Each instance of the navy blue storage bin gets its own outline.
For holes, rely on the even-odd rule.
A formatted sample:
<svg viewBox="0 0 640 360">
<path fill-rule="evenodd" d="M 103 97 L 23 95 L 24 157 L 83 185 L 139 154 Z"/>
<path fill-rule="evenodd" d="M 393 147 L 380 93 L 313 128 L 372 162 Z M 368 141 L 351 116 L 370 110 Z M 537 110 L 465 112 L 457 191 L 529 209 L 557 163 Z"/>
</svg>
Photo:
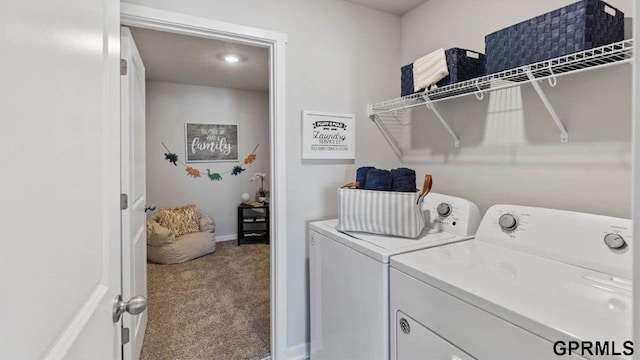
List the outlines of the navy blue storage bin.
<svg viewBox="0 0 640 360">
<path fill-rule="evenodd" d="M 401 96 L 411 95 L 411 94 L 415 93 L 414 89 L 413 72 L 413 64 L 409 64 L 401 68 Z"/>
<path fill-rule="evenodd" d="M 624 13 L 600 0 L 583 0 L 570 5 L 495 32 L 485 37 L 486 73 L 490 74 L 521 66 L 546 60 L 624 40 Z"/>
<path fill-rule="evenodd" d="M 436 84 L 440 87 L 471 79 L 482 76 L 484 75 L 485 67 L 485 55 L 471 50 L 456 48 L 452 48 L 445 51 L 449 75 Z"/>
<path fill-rule="evenodd" d="M 452 48 L 445 51 L 449 75 L 437 83 L 438 86 L 443 86 L 478 77 L 484 75 L 485 63 L 485 56 L 474 51 L 458 48 Z M 409 64 L 401 68 L 401 96 L 411 95 L 417 92 L 414 91 L 413 70 L 413 64 Z M 425 89 L 419 90 L 424 91 Z"/>
</svg>

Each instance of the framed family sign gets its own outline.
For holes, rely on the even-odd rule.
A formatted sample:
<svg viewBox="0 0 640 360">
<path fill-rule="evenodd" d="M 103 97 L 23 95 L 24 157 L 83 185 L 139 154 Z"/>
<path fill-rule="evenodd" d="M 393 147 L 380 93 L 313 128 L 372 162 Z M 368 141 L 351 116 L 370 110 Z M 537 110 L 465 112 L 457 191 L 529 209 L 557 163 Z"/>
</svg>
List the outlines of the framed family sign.
<svg viewBox="0 0 640 360">
<path fill-rule="evenodd" d="M 355 128 L 354 115 L 350 114 L 340 114 L 310 111 L 304 111 L 302 115 L 302 133 L 303 141 L 302 145 L 303 149 L 302 154 L 302 159 L 355 159 Z"/>
<path fill-rule="evenodd" d="M 238 128 L 237 124 L 211 124 L 185 123 L 185 141 L 186 147 L 185 158 L 187 163 L 200 162 L 233 161 L 238 161 Z"/>
</svg>

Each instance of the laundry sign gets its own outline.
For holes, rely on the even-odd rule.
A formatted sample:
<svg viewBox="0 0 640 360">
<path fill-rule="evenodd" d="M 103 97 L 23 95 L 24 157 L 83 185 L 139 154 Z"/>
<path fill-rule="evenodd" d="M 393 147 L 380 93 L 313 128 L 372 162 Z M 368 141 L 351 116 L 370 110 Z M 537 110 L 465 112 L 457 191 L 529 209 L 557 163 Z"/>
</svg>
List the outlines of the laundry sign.
<svg viewBox="0 0 640 360">
<path fill-rule="evenodd" d="M 236 124 L 209 124 L 185 123 L 186 151 L 186 162 L 204 162 L 227 161 L 238 161 L 238 129 Z"/>
<path fill-rule="evenodd" d="M 348 114 L 338 114 L 308 111 L 304 111 L 302 118 L 303 123 L 302 127 L 303 131 L 303 159 L 355 159 L 355 128 L 354 115 Z"/>
</svg>

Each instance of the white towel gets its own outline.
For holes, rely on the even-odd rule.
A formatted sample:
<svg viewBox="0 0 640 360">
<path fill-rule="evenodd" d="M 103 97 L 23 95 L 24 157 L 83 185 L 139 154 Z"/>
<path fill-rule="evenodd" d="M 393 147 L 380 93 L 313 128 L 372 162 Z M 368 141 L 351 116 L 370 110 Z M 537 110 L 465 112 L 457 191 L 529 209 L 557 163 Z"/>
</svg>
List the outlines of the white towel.
<svg viewBox="0 0 640 360">
<path fill-rule="evenodd" d="M 441 48 L 427 55 L 416 60 L 413 65 L 414 83 L 414 90 L 416 92 L 429 87 L 449 75 L 444 48 Z"/>
</svg>

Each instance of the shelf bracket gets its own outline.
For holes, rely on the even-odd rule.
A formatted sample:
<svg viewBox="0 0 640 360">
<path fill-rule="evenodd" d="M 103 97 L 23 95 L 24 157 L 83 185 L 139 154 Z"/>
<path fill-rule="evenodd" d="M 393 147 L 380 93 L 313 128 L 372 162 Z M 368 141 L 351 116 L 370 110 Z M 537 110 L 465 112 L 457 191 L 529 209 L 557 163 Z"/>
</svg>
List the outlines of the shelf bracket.
<svg viewBox="0 0 640 360">
<path fill-rule="evenodd" d="M 382 120 L 375 114 L 371 114 L 370 118 L 376 125 L 382 134 L 385 139 L 391 147 L 394 152 L 401 161 L 403 157 L 403 151 L 400 146 L 384 124 Z"/>
<path fill-rule="evenodd" d="M 526 73 L 532 85 L 535 90 L 548 111 L 560 132 L 560 140 L 562 143 L 566 143 L 569 141 L 569 137 L 568 133 L 566 129 L 560 120 L 549 100 L 543 91 L 538 81 L 532 73 L 531 69 L 527 69 Z"/>
<path fill-rule="evenodd" d="M 422 96 L 424 97 L 426 107 L 433 112 L 449 133 L 454 140 L 454 145 L 457 149 L 460 145 L 460 143 L 459 139 L 455 133 L 444 119 L 437 109 L 436 109 L 434 104 L 431 101 L 431 100 L 426 93 Z"/>
</svg>

